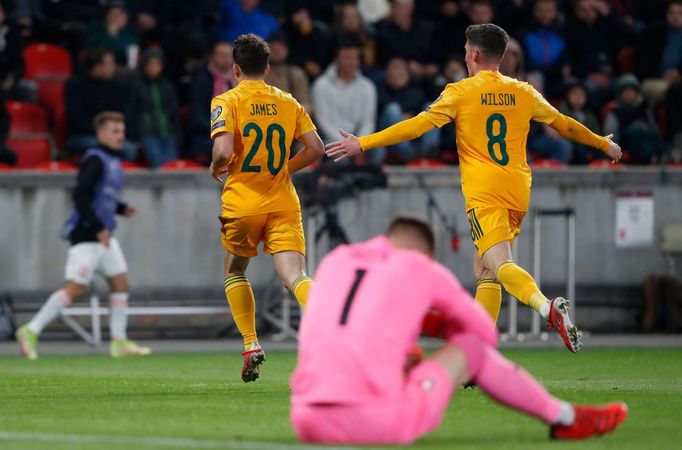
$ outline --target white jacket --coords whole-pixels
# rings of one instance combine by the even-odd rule
[[[315,114],[315,121],[324,140],[328,142],[341,139],[339,128],[359,136],[370,134],[375,131],[377,103],[377,96],[376,89],[373,83],[358,71],[353,80],[349,83],[339,78],[335,64],[331,64],[321,76],[317,78],[312,87],[313,107]]]

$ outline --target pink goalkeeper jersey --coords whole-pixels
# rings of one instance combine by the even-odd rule
[[[323,259],[317,271],[299,333],[299,350],[297,367],[292,377],[292,402],[299,403],[357,404],[375,400],[387,400],[401,395],[404,381],[403,369],[408,353],[419,338],[423,316],[431,308],[437,308],[446,316],[450,335],[465,331],[476,334],[494,346],[497,342],[497,331],[491,318],[461,286],[453,275],[443,266],[417,251],[395,248],[386,237],[381,236],[359,244],[340,246]]]

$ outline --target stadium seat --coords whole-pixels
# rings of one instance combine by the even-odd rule
[[[176,160],[167,162],[160,166],[160,170],[204,170],[205,168],[204,166],[196,162],[189,160]]]
[[[49,162],[51,158],[51,149],[50,140],[46,138],[14,138],[10,137],[7,142],[7,146],[14,150],[17,156],[17,161],[16,168],[24,169],[34,167],[42,163]]]
[[[124,171],[134,171],[147,170],[143,166],[134,162],[128,161],[121,161],[121,166]]]
[[[39,134],[43,135],[47,133],[49,129],[48,127],[47,116],[45,112],[41,107],[28,103],[16,101],[8,101],[6,104],[11,119],[10,128],[10,137],[28,135]]]
[[[418,160],[410,161],[407,165],[407,167],[416,168],[436,168],[447,167],[447,164],[439,160],[427,159],[416,159]]]
[[[618,53],[616,57],[616,63],[618,74],[634,73],[635,65],[635,47],[623,47]]]
[[[65,83],[71,76],[73,72],[71,58],[68,52],[61,47],[49,44],[37,43],[29,46],[24,50],[23,55],[25,63],[25,78],[35,81],[38,86],[38,101],[47,111],[54,127],[57,145],[62,149],[65,138],[65,110],[63,93]]]
[[[39,171],[50,172],[77,172],[77,167],[70,163],[62,161],[48,161],[38,164],[32,168]]]
[[[65,79],[69,78],[72,73],[72,63],[69,53],[61,47],[51,44],[35,43],[26,47],[23,52],[25,67],[24,78],[35,80],[44,79],[54,79],[58,77]]]
[[[593,161],[589,163],[589,168],[596,169],[617,169],[625,167],[625,165],[619,162],[614,164],[610,160],[606,159],[599,159]]]
[[[568,167],[568,164],[559,161],[548,159],[537,158],[532,160],[531,164],[533,168],[546,169],[559,169]]]

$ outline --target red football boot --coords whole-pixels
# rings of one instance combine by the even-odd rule
[[[561,297],[557,297],[551,301],[548,322],[548,328],[554,328],[560,335],[565,345],[571,352],[575,353],[581,349],[582,345],[580,340],[582,333],[578,331],[577,327],[571,323],[569,312],[569,301]]]
[[[617,402],[599,406],[574,406],[575,412],[575,422],[571,425],[553,425],[550,429],[550,435],[552,439],[573,440],[579,440],[587,438],[591,436],[600,435],[613,431],[624,421],[628,414],[628,408],[626,404],[621,402]]]
[[[260,365],[264,362],[265,358],[264,352],[260,346],[256,347],[252,346],[251,350],[242,352],[244,359],[244,363],[241,375],[242,380],[246,383],[258,379]]]

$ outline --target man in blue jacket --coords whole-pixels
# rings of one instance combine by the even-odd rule
[[[110,330],[111,336],[110,355],[116,357],[130,355],[148,355],[152,351],[148,348],[140,346],[126,337],[128,297],[127,265],[118,240],[111,235],[116,226],[116,214],[131,217],[135,212],[134,208],[120,201],[122,186],[122,171],[119,156],[125,141],[125,119],[122,113],[106,111],[95,115],[94,124],[98,145],[84,153],[73,197],[74,205],[63,231],[63,237],[70,240],[71,245],[67,259],[64,286],[53,293],[33,319],[18,329],[16,335],[23,355],[29,359],[37,359],[37,338],[47,324],[59,316],[62,310],[85,293],[95,273],[105,276],[111,289],[110,300]]]

